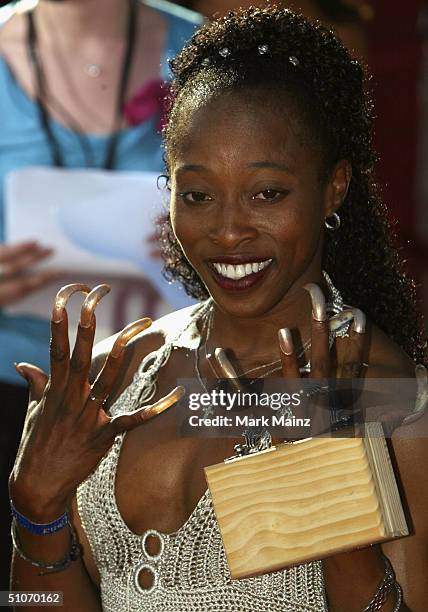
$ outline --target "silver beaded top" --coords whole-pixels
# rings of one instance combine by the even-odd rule
[[[325,612],[327,608],[321,562],[317,561],[253,578],[231,580],[222,543],[209,492],[205,492],[185,524],[173,534],[165,534],[151,529],[140,535],[133,533],[126,525],[118,509],[115,493],[116,472],[124,435],[117,436],[113,445],[92,474],[78,489],[77,498],[79,514],[101,577],[102,609],[106,612],[270,612]],[[136,409],[141,401],[147,401],[154,395],[157,373],[167,361],[174,347],[185,347],[192,350],[201,340],[196,324],[197,320],[206,314],[209,302],[200,306],[185,310],[179,334],[167,336],[164,346],[145,359],[130,385],[113,405],[111,413],[115,415]],[[152,556],[145,545],[149,536],[158,540],[158,552]],[[142,572],[151,575],[152,581],[148,589],[141,586],[139,577]]]

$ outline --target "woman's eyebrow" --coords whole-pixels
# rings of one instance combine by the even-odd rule
[[[272,169],[278,170],[292,174],[296,173],[286,165],[275,162],[267,161],[258,161],[252,162],[246,166],[249,168]]]
[[[205,166],[197,164],[185,164],[178,166],[175,171],[176,173],[191,172],[196,172],[206,170],[208,169]]]
[[[270,169],[274,169],[289,173],[290,174],[295,174],[295,172],[286,165],[275,162],[267,161],[255,161],[250,163],[245,166],[248,168]],[[176,173],[189,172],[196,172],[201,171],[208,170],[208,168],[202,165],[198,164],[184,164],[177,167]]]

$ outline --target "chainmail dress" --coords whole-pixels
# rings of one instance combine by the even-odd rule
[[[108,612],[325,612],[327,608],[321,562],[317,561],[252,578],[231,580],[222,543],[209,492],[205,492],[185,524],[177,532],[167,535],[151,529],[138,536],[127,527],[118,509],[115,496],[115,478],[121,448],[125,434],[120,434],[97,468],[78,488],[77,499],[79,515],[101,578],[101,594],[103,611]],[[156,390],[156,377],[159,370],[167,361],[174,347],[197,348],[201,339],[195,322],[208,311],[208,304],[204,303],[164,317],[161,321],[162,329],[167,329],[165,344],[157,351],[146,357],[135,374],[132,382],[112,406],[110,414],[115,415],[133,410],[153,396]],[[138,577],[142,569],[151,574],[153,579],[150,588],[141,588]],[[147,538],[158,537],[159,548],[156,555],[150,555],[146,547]]]

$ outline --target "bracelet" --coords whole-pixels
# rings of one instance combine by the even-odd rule
[[[380,610],[386,602],[391,592],[395,589],[396,593],[396,600],[393,612],[398,612],[401,606],[402,600],[402,590],[396,579],[395,573],[389,560],[385,555],[382,555],[384,564],[384,575],[381,582],[378,587],[376,592],[370,601],[368,605],[364,608],[363,612],[376,612]]]
[[[10,501],[11,511],[13,517],[19,525],[37,535],[47,535],[52,534],[64,528],[69,521],[68,512],[64,512],[60,517],[49,523],[36,523],[30,520],[17,511],[11,499]]]
[[[69,521],[67,522],[70,532],[70,547],[66,557],[57,562],[51,563],[47,563],[35,560],[29,557],[23,552],[16,528],[16,522],[13,518],[11,528],[11,536],[14,549],[22,559],[28,562],[32,565],[45,571],[38,572],[38,576],[59,572],[65,570],[70,564],[81,556],[81,548],[78,542],[76,533],[72,525]]]
[[[394,608],[392,612],[399,612],[401,605],[403,601],[403,594],[401,586],[396,582],[395,581],[396,596],[396,600]]]

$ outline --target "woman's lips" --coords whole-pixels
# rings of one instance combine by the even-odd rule
[[[261,260],[262,259],[248,261],[237,264],[228,263],[222,258],[221,262],[210,262],[209,265],[213,278],[220,287],[227,290],[233,290],[237,291],[249,289],[262,280],[267,273],[273,260],[269,259]]]

